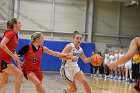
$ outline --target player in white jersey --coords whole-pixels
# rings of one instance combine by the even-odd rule
[[[116,50],[114,56],[115,56],[115,60],[116,62],[119,58],[119,55],[118,50]]]
[[[118,65],[118,69],[119,73],[120,77],[119,75],[119,79],[124,79],[124,64],[120,64],[122,65]],[[119,51],[119,60],[124,54],[122,49],[121,48]]]
[[[114,56],[115,56],[115,60],[116,62],[119,58],[119,52],[120,51],[116,50]],[[117,71],[118,73],[118,68],[116,66],[114,69],[115,73],[115,77],[113,78],[118,79],[118,75]]]
[[[114,53],[115,55],[114,51],[110,51],[109,62],[110,63],[114,62],[115,60],[115,58]],[[110,72],[110,78],[113,79],[113,70],[110,69],[111,74]]]
[[[104,60],[104,64],[107,65],[109,61],[109,55],[110,57],[109,53],[105,53],[104,56],[105,57]]]
[[[91,93],[91,90],[89,86],[86,78],[84,74],[80,69],[80,68],[77,63],[78,61],[79,56],[83,61],[83,62],[88,63],[86,62],[91,62],[91,57],[87,58],[84,53],[82,48],[80,46],[81,41],[82,37],[82,35],[77,31],[75,31],[73,35],[73,43],[71,43],[67,44],[65,48],[64,48],[62,52],[65,53],[72,53],[73,57],[72,55],[72,60],[64,60],[62,61],[61,70],[60,72],[63,79],[64,79],[68,86],[66,90],[65,88],[65,93],[75,93],[77,91],[77,87],[75,81],[76,80],[77,80],[83,85],[85,92],[86,93]]]
[[[131,83],[132,79],[132,69],[131,71],[132,67],[132,59],[130,60],[126,63],[125,64],[125,73],[126,81],[125,79],[126,82],[130,81]],[[128,73],[129,75],[129,80],[128,77]]]
[[[103,65],[105,77],[108,77],[109,71],[109,69],[107,65],[109,62],[109,50],[107,48],[104,52],[104,58]]]

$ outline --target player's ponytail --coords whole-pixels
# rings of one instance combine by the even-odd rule
[[[36,32],[32,34],[31,37],[31,41],[34,42],[35,42],[37,38],[40,38],[43,34],[40,32]]]
[[[17,19],[15,18],[13,18],[8,21],[7,22],[7,28],[13,29],[14,28],[14,24],[17,24]]]
[[[74,31],[73,35],[73,39],[76,35],[81,35],[78,31]]]

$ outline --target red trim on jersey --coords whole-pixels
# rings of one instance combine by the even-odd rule
[[[140,47],[138,50],[138,54],[140,55]]]
[[[9,30],[7,30],[4,34],[2,40],[5,36],[6,37],[10,40],[9,41],[6,45],[10,51],[14,53],[14,51],[18,45],[18,39],[15,32],[11,29]],[[11,64],[12,57],[8,54],[2,49],[0,47],[0,60],[4,60],[6,63]]]
[[[24,55],[24,62],[25,60],[23,67],[24,70],[36,70],[40,69],[40,62],[42,55],[42,51],[43,53],[42,48],[43,50],[42,46],[40,47],[39,48],[37,52],[34,52],[32,48],[32,44],[29,44],[29,48],[28,52]]]

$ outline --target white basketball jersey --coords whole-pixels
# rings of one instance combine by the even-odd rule
[[[109,60],[109,54],[106,54],[105,52],[105,60]]]
[[[116,62],[119,58],[119,54],[114,53],[116,54],[113,56],[115,56],[115,60]]]
[[[109,58],[110,63],[113,63],[111,62],[115,61],[115,56],[114,55],[110,55]]]
[[[72,48],[71,52],[69,52],[73,54],[73,56],[81,57],[80,56],[83,51],[83,50],[79,45],[79,49],[78,50],[76,49],[74,44],[72,43],[70,43],[70,44]],[[75,62],[71,60],[67,60],[65,65],[78,65],[77,62]]]

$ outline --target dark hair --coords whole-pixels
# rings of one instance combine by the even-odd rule
[[[99,54],[101,57],[101,52],[99,51],[96,53]]]
[[[73,39],[76,35],[81,35],[78,31],[74,31],[73,35]]]
[[[13,18],[8,21],[7,22],[7,28],[13,29],[14,28],[14,24],[17,24],[17,19],[15,18]]]
[[[107,49],[103,52],[105,53],[109,53],[109,50]]]

